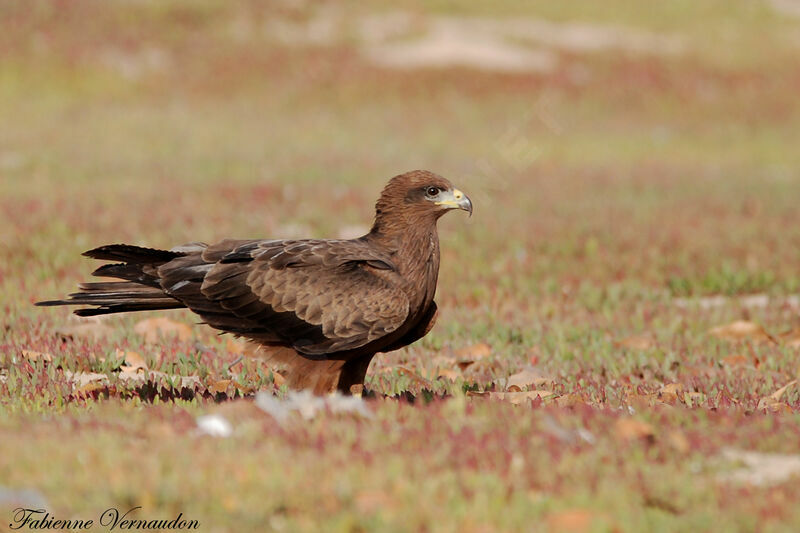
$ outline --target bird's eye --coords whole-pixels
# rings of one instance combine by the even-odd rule
[[[440,189],[436,187],[427,187],[426,192],[427,196],[432,197],[434,197],[438,195],[440,191]]]

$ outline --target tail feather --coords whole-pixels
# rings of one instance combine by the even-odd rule
[[[159,279],[152,273],[147,273],[143,270],[145,265],[137,264],[117,263],[115,264],[106,264],[96,269],[92,274],[93,276],[115,278],[134,282],[156,288],[160,288]]]
[[[185,307],[180,302],[174,301],[170,305],[165,304],[155,305],[152,303],[129,303],[109,305],[100,307],[94,307],[78,309],[72,312],[78,316],[85,317],[128,312],[147,311],[177,309]]]
[[[78,292],[70,294],[65,299],[36,302],[37,306],[49,306],[72,305],[96,306],[74,310],[75,315],[90,316],[126,312],[173,309],[186,307],[183,303],[163,291],[159,281],[157,267],[174,259],[187,255],[183,252],[160,250],[121,244],[103,246],[87,251],[83,255],[97,259],[123,262],[103,265],[92,273],[96,276],[120,279],[125,281],[95,282],[80,283]]]
[[[113,244],[103,246],[84,252],[82,255],[96,259],[122,262],[127,263],[156,265],[165,263],[187,254],[176,251],[161,250],[124,244]]]

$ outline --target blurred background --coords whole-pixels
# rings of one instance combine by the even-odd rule
[[[59,517],[92,518],[111,505],[143,508],[143,518],[197,518],[208,531],[481,531],[787,531],[800,520],[798,465],[800,301],[800,0],[600,0],[262,1],[250,0],[0,0],[0,504],[37,506]],[[201,326],[188,311],[77,322],[65,308],[39,309],[32,302],[66,295],[98,265],[79,254],[98,245],[119,242],[157,247],[226,238],[354,237],[369,229],[377,196],[389,177],[416,168],[435,170],[471,196],[475,207],[473,218],[455,212],[438,222],[443,254],[437,297],[441,317],[430,335],[406,349],[375,357],[367,377],[369,420],[338,414],[281,424],[246,398],[280,388],[279,375],[254,358],[236,362],[244,347]],[[198,417],[211,413],[229,422],[228,439],[203,437]],[[719,469],[753,462],[751,451],[769,453],[760,469],[718,476]],[[163,375],[141,385],[136,361]],[[155,336],[150,317],[171,328],[170,338]]]
[[[163,247],[194,240],[210,242],[225,237],[351,237],[369,229],[375,198],[389,177],[414,168],[430,169],[449,178],[474,198],[475,216],[470,220],[449,216],[440,223],[444,254],[439,299],[452,308],[441,330],[511,328],[521,332],[576,298],[576,324],[604,302],[632,293],[652,299],[797,291],[800,227],[797,207],[800,160],[800,3],[792,0],[715,0],[648,3],[625,1],[378,2],[246,1],[117,0],[0,2],[0,278],[6,301],[27,303],[69,290],[88,267],[77,253],[104,242],[125,242]]]

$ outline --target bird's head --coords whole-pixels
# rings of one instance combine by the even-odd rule
[[[436,220],[445,213],[451,210],[460,209],[472,214],[472,203],[468,196],[454,186],[446,179],[432,172],[423,170],[415,170],[393,177],[383,190],[379,199],[376,204],[376,225],[383,219],[401,220],[407,223],[424,223]]]

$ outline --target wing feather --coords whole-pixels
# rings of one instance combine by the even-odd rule
[[[203,258],[218,260],[202,281],[201,291],[204,295],[237,316],[257,323],[262,328],[291,344],[297,350],[308,355],[319,355],[361,347],[398,329],[408,317],[409,305],[407,296],[391,279],[394,269],[390,258],[359,241],[237,241],[223,253],[218,246],[210,246]]]

